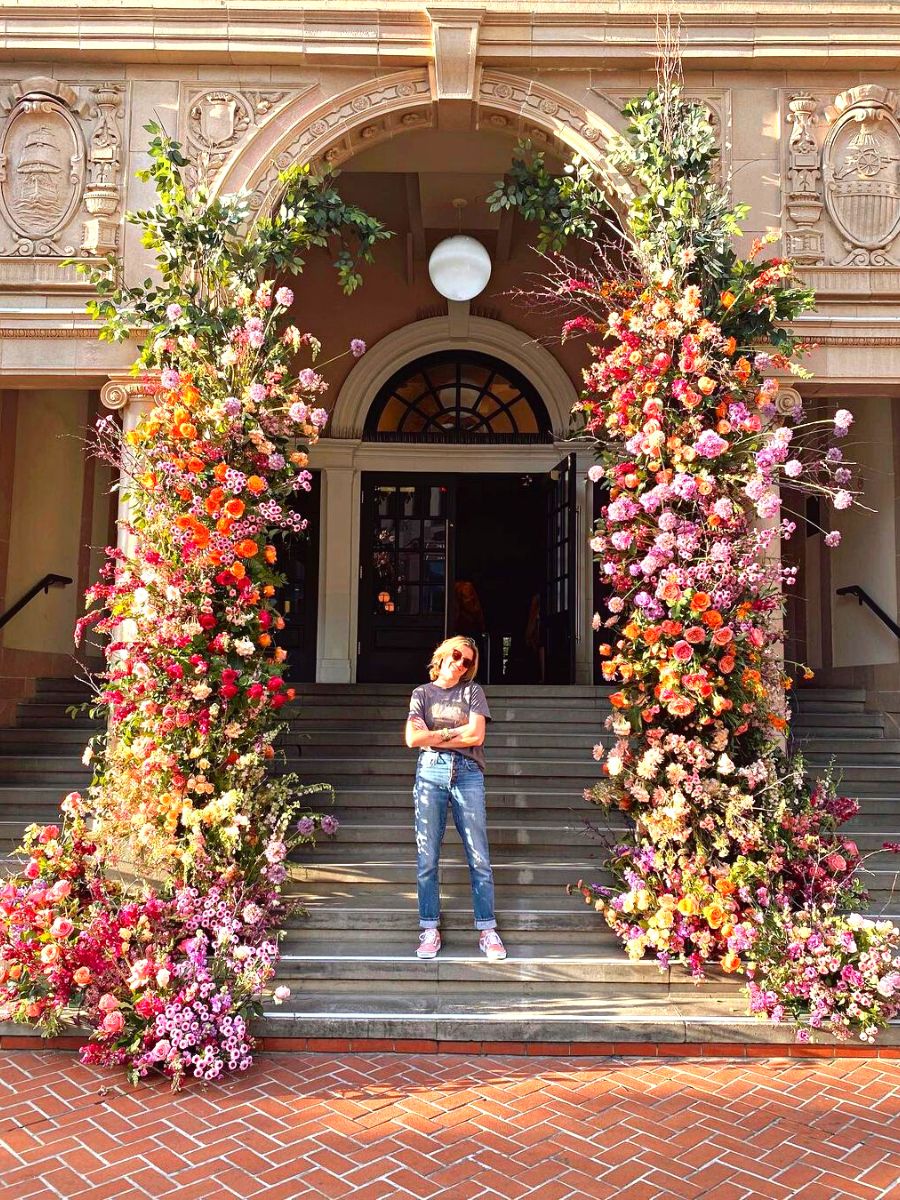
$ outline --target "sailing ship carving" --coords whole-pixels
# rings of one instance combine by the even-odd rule
[[[83,135],[65,106],[51,99],[24,99],[13,109],[0,142],[0,205],[9,224],[19,237],[29,240],[51,238],[65,227],[75,214],[82,199],[85,180],[85,151]]]

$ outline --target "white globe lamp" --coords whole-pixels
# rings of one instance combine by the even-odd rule
[[[434,249],[429,258],[428,269],[431,282],[441,295],[451,301],[468,301],[480,294],[486,286],[490,278],[492,266],[488,252],[480,242],[470,236],[459,234],[443,239]]]

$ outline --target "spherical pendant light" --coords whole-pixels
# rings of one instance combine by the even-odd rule
[[[450,301],[469,301],[483,291],[490,278],[492,265],[488,252],[482,244],[470,236],[459,234],[442,240],[431,253],[428,265],[430,279],[438,292]]]

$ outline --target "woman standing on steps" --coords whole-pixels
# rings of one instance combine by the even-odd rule
[[[420,941],[416,956],[432,960],[441,949],[440,923],[439,858],[449,807],[464,847],[471,879],[475,926],[480,931],[479,948],[491,961],[506,958],[506,951],[495,926],[493,878],[487,837],[484,780],[485,759],[483,748],[487,720],[492,719],[484,692],[474,680],[478,667],[478,649],[472,638],[457,636],[444,640],[433,653],[429,668],[430,682],[413,690],[405,733],[406,746],[419,751],[414,791]]]

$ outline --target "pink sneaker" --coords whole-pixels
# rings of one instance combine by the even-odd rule
[[[482,931],[479,941],[479,949],[491,961],[501,960],[506,958],[507,952],[499,935],[495,929]]]
[[[425,930],[420,934],[419,941],[419,945],[416,951],[416,956],[421,959],[434,959],[437,955],[441,948],[441,936],[438,929],[434,928]]]

